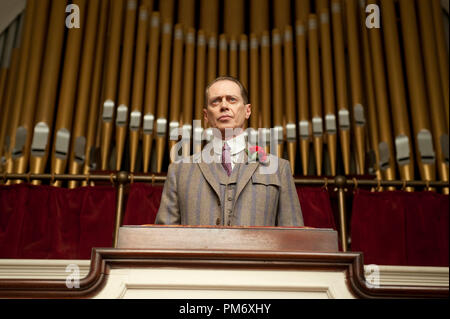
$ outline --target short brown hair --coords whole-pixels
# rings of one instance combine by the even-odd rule
[[[225,81],[225,80],[234,82],[235,83],[239,86],[243,100],[244,104],[245,105],[249,103],[248,97],[248,93],[246,89],[242,83],[236,78],[231,76],[219,76],[208,84],[206,87],[205,92],[205,104],[204,108],[206,108],[208,104],[208,92],[210,87],[215,83],[221,81]]]

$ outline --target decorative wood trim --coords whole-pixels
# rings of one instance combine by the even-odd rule
[[[369,287],[365,280],[362,253],[308,253],[233,251],[170,250],[141,250],[131,249],[93,248],[90,271],[88,275],[80,280],[80,288],[67,289],[65,280],[21,279],[0,279],[0,297],[7,298],[87,298],[95,296],[106,284],[107,276],[110,268],[151,267],[164,267],[205,268],[216,269],[220,268],[253,269],[283,269],[345,271],[349,289],[357,298],[448,298],[449,294],[448,287],[387,286],[379,288]]]

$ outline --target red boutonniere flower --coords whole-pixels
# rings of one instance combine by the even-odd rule
[[[264,148],[257,146],[250,146],[247,151],[247,153],[249,161],[258,161],[263,164],[269,163],[268,162],[269,158],[268,157],[264,149]]]

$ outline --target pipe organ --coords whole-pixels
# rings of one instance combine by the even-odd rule
[[[289,160],[294,175],[373,175],[382,180],[449,180],[449,79],[448,66],[449,52],[445,37],[445,16],[439,0],[92,0],[28,0],[25,9],[0,35],[0,173],[17,173],[86,174],[92,171],[129,171],[135,173],[164,173],[175,155],[189,156],[199,151],[209,137],[203,114],[205,86],[217,76],[229,75],[239,78],[249,92],[252,114],[246,126],[253,129],[247,137],[267,150]],[[73,188],[87,183],[69,181],[67,186]]]

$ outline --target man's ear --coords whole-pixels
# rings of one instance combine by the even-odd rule
[[[203,108],[203,113],[205,122],[208,123],[207,109],[205,108]]]
[[[246,119],[250,119],[249,118],[251,114],[251,104],[247,104],[245,107],[246,107]]]

